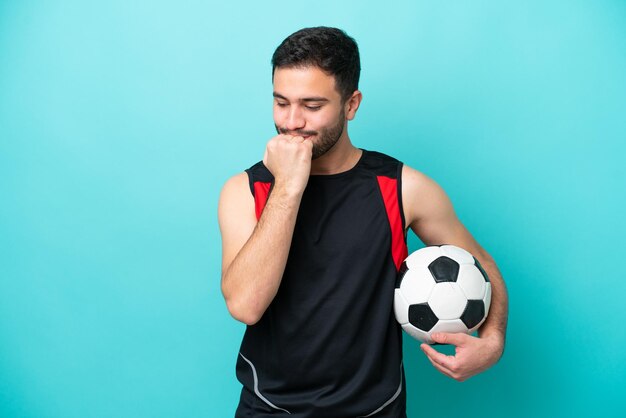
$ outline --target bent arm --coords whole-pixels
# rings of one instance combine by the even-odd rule
[[[234,318],[249,325],[258,322],[278,291],[287,260],[298,210],[302,194],[291,192],[280,184],[275,184],[258,223],[255,215],[254,200],[250,192],[247,174],[242,173],[230,179],[225,185],[221,193],[218,210],[219,223],[222,236],[222,275],[221,288],[229,311]]]
[[[494,260],[480,245],[473,237],[456,216],[452,204],[443,189],[432,180],[423,174],[409,167],[403,166],[402,192],[406,223],[426,245],[451,244],[465,249],[477,258],[489,276],[492,288],[492,296],[490,310],[487,318],[478,331],[480,337],[492,339],[500,348],[500,356],[504,347],[508,314],[508,298],[505,283]]]

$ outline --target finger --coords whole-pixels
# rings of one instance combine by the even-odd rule
[[[449,344],[457,346],[463,346],[467,341],[468,335],[463,333],[451,333],[440,332],[436,333],[432,333],[431,338],[436,342],[442,344]]]
[[[452,368],[455,360],[455,356],[448,356],[444,354],[437,351],[430,346],[426,344],[422,344],[420,347],[429,358],[442,366],[448,369]]]
[[[448,364],[442,364],[440,360],[433,358],[434,357],[430,355],[426,353],[425,353],[428,359],[433,365],[435,367],[443,373],[453,378],[455,378],[455,373],[452,367],[449,367]],[[437,353],[436,350],[435,353]]]
[[[428,360],[430,361],[434,368],[435,368],[440,372],[445,375],[449,377],[454,378],[452,371],[441,365],[435,361],[427,355]]]

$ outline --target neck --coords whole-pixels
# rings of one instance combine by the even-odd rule
[[[311,170],[311,175],[326,175],[335,174],[347,171],[354,167],[360,158],[362,151],[359,149],[353,146],[345,130],[344,133],[338,141],[329,151],[319,158],[312,161]]]

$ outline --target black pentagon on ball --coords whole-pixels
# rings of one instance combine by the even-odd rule
[[[486,272],[483,268],[479,261],[474,257],[473,256],[476,267],[479,269],[483,276],[486,282],[490,282],[490,281]]]
[[[433,277],[437,283],[448,282],[456,282],[457,280],[459,269],[459,264],[454,260],[450,258],[445,256],[441,256],[436,259],[430,263],[428,267]]]
[[[417,328],[426,332],[430,331],[435,325],[439,320],[428,304],[424,303],[425,304],[415,304],[409,306],[409,323]]]
[[[468,300],[466,307],[463,313],[460,318],[469,330],[477,325],[478,325],[485,315],[485,308],[483,300]]]

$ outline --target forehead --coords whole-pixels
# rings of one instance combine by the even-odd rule
[[[274,89],[274,94],[279,94],[291,100],[297,100],[309,97],[324,97],[330,100],[338,100],[340,96],[335,87],[335,77],[327,74],[322,70],[314,66],[306,67],[284,68],[275,69],[273,81]]]

